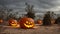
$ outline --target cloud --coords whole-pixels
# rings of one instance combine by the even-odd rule
[[[34,9],[40,11],[50,11],[48,10],[53,11],[58,11],[59,14],[60,8],[60,0],[0,0],[0,5],[5,6],[7,6],[9,8],[18,8],[22,9],[20,8],[24,9],[25,7],[25,2],[30,3],[28,4],[34,5]]]

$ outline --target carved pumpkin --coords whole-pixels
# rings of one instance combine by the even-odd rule
[[[42,25],[43,24],[42,20],[38,19],[37,22],[38,24]]]
[[[0,23],[4,22],[2,21],[4,20],[0,19]]]
[[[24,17],[26,18],[21,18],[19,21],[21,29],[22,28],[33,28],[35,24],[34,25],[34,20],[31,18]]]
[[[20,26],[20,24],[18,24],[17,20],[11,19],[9,21],[9,25],[15,28],[19,28]]]

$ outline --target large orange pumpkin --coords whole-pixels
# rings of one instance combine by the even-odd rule
[[[9,21],[9,25],[15,28],[21,27],[20,26],[20,24],[18,24],[17,20],[11,19]]]
[[[37,21],[38,24],[42,25],[43,23],[43,21],[39,19]]]
[[[30,18],[24,17],[26,18],[21,18],[19,21],[21,29],[22,28],[26,28],[24,29],[29,28],[27,29],[32,28],[33,28],[35,24],[34,25],[34,20],[31,18]]]

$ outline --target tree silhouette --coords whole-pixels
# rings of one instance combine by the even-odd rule
[[[12,18],[15,19],[19,19],[17,18],[16,17],[18,13],[18,12],[13,13],[15,14],[11,13],[8,15],[8,19]]]
[[[43,21],[43,25],[51,25],[51,20],[50,11],[48,11],[45,15]]]
[[[26,13],[27,12],[26,16],[34,19],[35,15],[33,8],[35,6],[31,5],[30,5],[27,3],[24,4],[28,7],[25,8]]]
[[[56,14],[54,12],[50,12],[52,13],[50,14],[52,19],[55,19]]]
[[[10,13],[13,9],[9,9],[6,7],[2,7],[4,8],[0,8],[0,18],[6,20],[7,20]]]
[[[55,22],[55,24],[60,24],[60,17],[58,17]]]

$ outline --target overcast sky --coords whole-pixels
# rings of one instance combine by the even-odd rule
[[[0,6],[5,6],[9,8],[21,8],[21,9],[25,8],[25,2],[30,3],[28,4],[34,5],[34,9],[40,11],[46,11],[50,10],[51,11],[55,11],[55,13],[59,14],[60,12],[59,13],[60,9],[60,0],[0,0]]]

